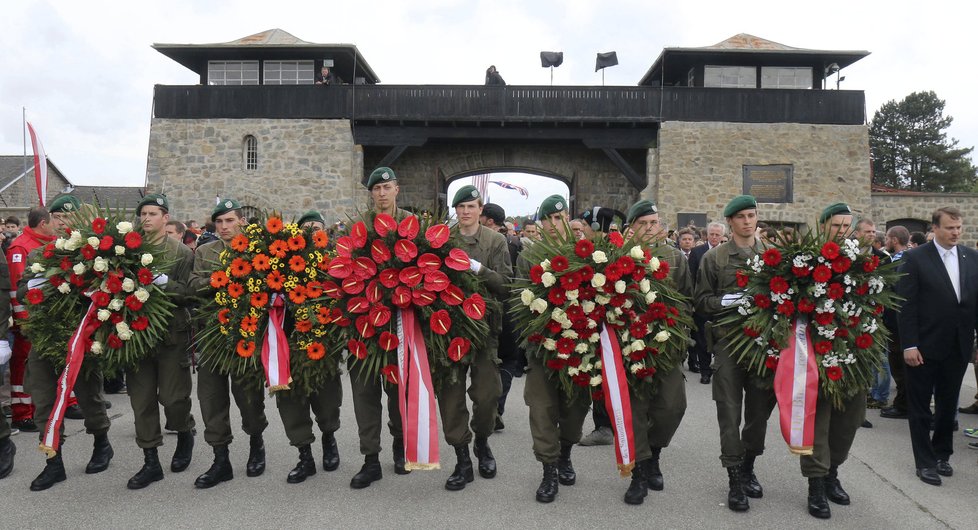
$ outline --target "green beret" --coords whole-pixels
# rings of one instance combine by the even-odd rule
[[[377,167],[369,176],[366,186],[368,190],[371,190],[373,186],[381,182],[396,181],[397,179],[396,175],[392,169],[388,167]]]
[[[626,223],[631,224],[636,218],[657,213],[657,208],[654,202],[647,200],[640,200],[629,208],[626,218]]]
[[[542,202],[539,211],[539,219],[545,219],[555,213],[567,211],[567,201],[560,195],[555,194],[548,197]]]
[[[505,222],[505,210],[500,205],[492,203],[486,203],[483,208],[482,215],[494,221],[497,226],[502,226]]]
[[[212,212],[211,219],[213,223],[217,217],[229,212],[241,209],[241,205],[237,200],[230,198],[224,198],[218,203]]]
[[[300,228],[305,222],[318,222],[325,226],[325,221],[323,217],[320,212],[314,210],[310,210],[305,213],[301,216],[297,222],[297,224]]]
[[[77,197],[70,195],[62,195],[62,196],[55,198],[51,203],[48,209],[49,213],[73,213],[78,211],[81,207],[81,203]]]
[[[162,209],[165,213],[169,211],[169,205],[167,197],[162,194],[148,194],[141,200],[136,209],[136,215],[139,217],[142,207],[148,205],[157,206]]]
[[[723,211],[723,217],[730,217],[743,210],[750,209],[757,209],[757,204],[756,199],[750,195],[739,195],[741,196],[734,197],[726,206]]]
[[[451,205],[454,209],[460,203],[481,199],[481,195],[475,186],[471,185],[464,185],[455,194]]]
[[[853,214],[850,208],[846,203],[835,203],[826,207],[822,212],[819,218],[819,223],[823,223],[830,219],[832,216],[842,214],[849,215]]]

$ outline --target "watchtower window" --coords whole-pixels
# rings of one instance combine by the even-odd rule
[[[246,170],[258,170],[258,143],[256,137],[252,135],[247,135],[244,140],[244,163]]]
[[[314,65],[312,60],[308,61],[264,61],[264,84],[269,85],[289,85],[314,84]]]
[[[715,88],[757,88],[757,81],[756,77],[757,73],[756,67],[728,66],[706,66],[704,74],[704,86]]]
[[[213,85],[259,85],[259,68],[258,61],[208,61],[208,84]]]
[[[802,89],[812,89],[813,75],[811,67],[762,67],[761,72],[761,88]]]

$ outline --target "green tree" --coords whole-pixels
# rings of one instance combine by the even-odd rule
[[[932,91],[913,93],[898,102],[892,100],[881,106],[871,121],[869,134],[873,168],[873,183],[889,187],[917,191],[951,192],[972,191],[978,186],[978,170],[969,158],[974,148],[960,148],[956,139],[948,138],[946,130],[953,121],[952,117],[943,115],[945,103]]]

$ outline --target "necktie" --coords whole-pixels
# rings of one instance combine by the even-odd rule
[[[957,299],[960,303],[961,297],[960,282],[958,262],[954,253],[950,250],[945,250],[943,256],[944,264],[952,284]]]

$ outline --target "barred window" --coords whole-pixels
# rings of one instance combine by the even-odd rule
[[[704,74],[704,87],[733,88],[757,88],[756,72],[756,67],[726,66],[706,66]]]
[[[267,85],[283,85],[314,84],[314,64],[312,60],[306,61],[264,61],[264,79],[263,83]]]
[[[208,84],[213,85],[258,85],[258,75],[259,69],[257,61],[208,61]]]
[[[258,170],[258,143],[256,137],[252,135],[247,135],[244,139],[244,165],[246,170]]]
[[[813,73],[811,67],[762,67],[761,74],[761,88],[802,89],[811,89],[813,81]]]

